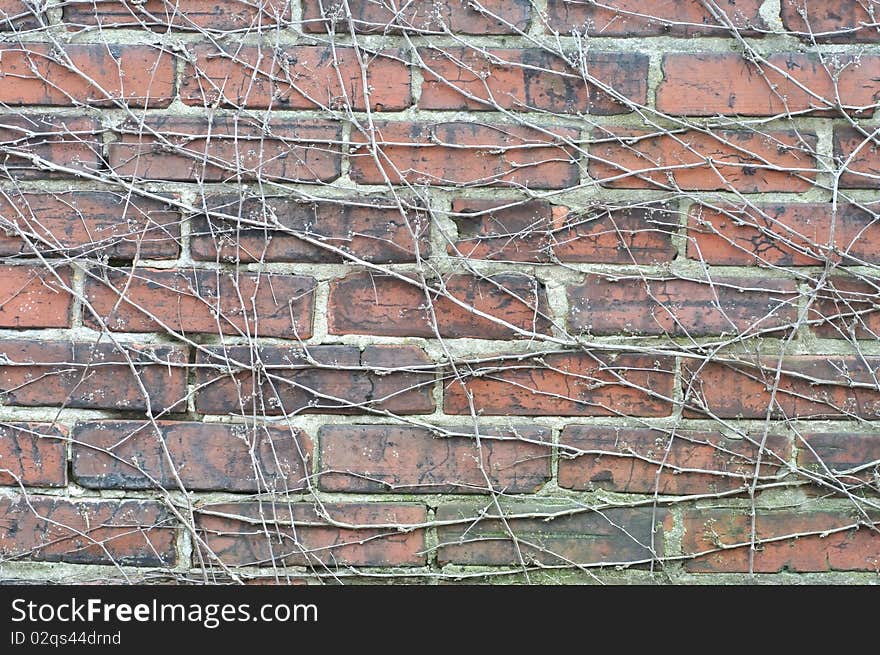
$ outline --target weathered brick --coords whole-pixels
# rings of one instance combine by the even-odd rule
[[[590,152],[589,175],[608,188],[648,188],[696,190],[734,190],[747,193],[775,191],[802,192],[811,188],[816,175],[814,158],[811,154],[817,143],[815,135],[787,130],[766,131],[716,130],[708,134],[694,131],[671,134],[635,128],[606,128],[594,131]]]
[[[535,492],[550,479],[550,448],[539,442],[549,442],[550,429],[519,424],[508,429],[480,428],[478,443],[473,426],[444,428],[457,436],[436,436],[427,428],[391,425],[325,425],[320,429],[321,465],[320,487],[328,491],[355,492],[444,493],[526,493]]]
[[[846,169],[839,179],[840,188],[871,189],[880,189],[880,143],[877,136],[870,136],[877,128],[863,124],[858,129],[851,127],[835,127],[833,134],[834,157],[840,162],[846,162]]]
[[[66,452],[67,432],[64,428],[48,423],[31,423],[0,423],[0,485],[17,486],[64,487],[67,483],[67,457]]]
[[[463,122],[427,123],[395,122],[376,123],[375,145],[381,169],[376,164],[368,140],[357,130],[352,135],[351,178],[361,184],[378,184],[408,182],[447,186],[521,185],[536,188],[557,189],[577,185],[579,174],[576,151],[561,141],[578,139],[579,131],[572,128],[551,128],[552,136],[543,131],[515,125],[493,125]]]
[[[205,199],[207,213],[193,221],[190,239],[193,258],[199,260],[233,262],[290,262],[335,263],[346,261],[344,256],[322,246],[337,249],[372,263],[400,263],[416,261],[417,256],[426,257],[430,254],[429,231],[430,219],[425,210],[417,205],[402,208],[395,200],[387,198],[354,197],[307,202],[285,197],[243,198],[240,194],[211,196]]]
[[[0,328],[37,328],[70,327],[73,296],[67,289],[71,288],[72,274],[68,267],[53,268],[49,266],[0,266]]]
[[[321,503],[321,514],[312,503],[249,503],[206,505],[197,512],[197,528],[201,530],[208,549],[228,566],[269,565],[274,564],[328,566],[393,566],[422,565],[426,563],[424,530],[418,527],[426,522],[426,510],[423,505],[394,503]]]
[[[224,106],[282,110],[293,109],[346,108],[364,110],[367,104],[362,84],[365,76],[369,91],[369,105],[374,110],[402,110],[411,104],[411,75],[400,51],[389,51],[376,54],[359,52],[354,48],[340,47],[294,46],[266,48],[239,44],[227,50],[219,46],[198,44],[192,48],[192,60],[188,64],[181,82],[181,98],[185,104],[209,107],[218,103]]]
[[[140,268],[99,270],[85,281],[85,297],[106,326],[112,331],[127,332],[142,332],[170,330],[180,333],[210,333],[307,339],[312,333],[315,279],[311,277],[279,274],[197,270],[166,270]],[[91,312],[84,308],[84,322],[98,330],[100,325]]]
[[[870,213],[852,204],[840,203],[835,210],[831,203],[792,203],[762,204],[758,203],[748,207],[732,206],[715,209],[697,204],[689,211],[687,254],[689,258],[719,265],[806,266],[824,265],[827,260],[851,265],[880,262],[880,225]]]
[[[814,54],[782,53],[767,56],[767,64],[758,64],[738,54],[699,53],[695,54],[670,54],[663,57],[663,79],[657,91],[656,103],[659,111],[675,115],[712,116],[723,114],[770,116],[818,111],[834,115],[839,102],[846,111],[855,112],[866,109],[871,113],[880,93],[880,77],[876,74],[880,61],[880,57],[868,55],[834,57],[831,61]]]
[[[140,2],[133,0],[73,0],[64,5],[63,22],[71,30],[78,30],[80,25],[99,25],[103,28],[132,27],[148,28],[164,32],[169,26],[177,30],[199,31],[203,29],[229,31],[253,30],[259,27],[268,28],[285,25],[291,18],[291,3],[287,0],[262,0],[255,2],[248,0],[176,0],[172,3],[161,0],[147,0]]]
[[[179,250],[181,214],[161,201],[118,193],[99,191],[62,191],[56,192],[6,194],[0,191],[0,215],[5,232],[0,232],[0,256],[45,254],[105,256],[112,259],[155,258],[176,258]]]
[[[23,0],[0,0],[0,31],[33,29],[40,24],[40,19],[45,19],[42,11],[27,3]]]
[[[877,24],[877,9],[873,2],[866,3],[862,0],[823,0],[819,2],[812,0],[781,0],[781,17],[786,30],[793,32],[809,42],[815,38],[817,41],[854,42],[880,42],[880,28]]]
[[[533,502],[505,506],[505,521],[499,521],[498,511],[494,506],[488,509],[470,504],[443,504],[436,510],[437,521],[461,521],[438,527],[438,560],[441,565],[448,563],[471,565],[506,565],[537,562],[550,565],[577,563],[581,565],[628,565],[646,563],[664,555],[664,529],[662,524],[666,518],[666,510],[648,507],[636,508],[615,508],[598,511],[590,511],[573,506],[542,505]],[[549,520],[542,518],[549,515],[553,517]]]
[[[759,540],[773,540],[762,543],[755,549],[753,569],[756,573],[834,571],[880,571],[880,536],[874,528],[843,529],[857,524],[862,519],[851,517],[845,513],[828,511],[763,510],[757,513],[754,536]],[[684,553],[692,555],[709,551],[716,551],[686,562],[686,569],[695,572],[748,572],[751,540],[751,519],[748,512],[736,512],[729,509],[701,509],[687,510],[684,517],[685,531],[682,547]]]
[[[626,493],[652,493],[680,495],[722,493],[747,488],[754,481],[760,455],[759,481],[767,481],[780,474],[792,451],[786,437],[770,434],[761,450],[763,436],[759,434],[747,438],[730,438],[716,432],[701,432],[677,429],[673,432],[643,428],[568,425],[563,431],[560,438],[559,483],[561,487],[579,490],[602,490]]]
[[[587,263],[648,264],[670,261],[677,255],[670,236],[677,230],[677,217],[673,209],[666,205],[654,203],[628,208],[597,206],[575,211],[563,206],[537,200],[521,202],[515,199],[460,199],[453,200],[451,217],[458,227],[459,241],[448,246],[449,254],[459,254],[467,258],[529,262],[550,262],[555,261]]]
[[[248,346],[208,347],[197,352],[196,384],[199,388],[196,398],[196,411],[214,414],[235,414],[330,413],[355,414],[378,410],[401,414],[431,413],[434,409],[432,394],[434,376],[428,367],[429,361],[423,350],[413,346],[368,346],[362,353],[354,346],[313,346],[305,353],[300,348],[265,345],[255,350]],[[395,370],[409,367],[421,367],[416,371]],[[259,374],[255,380],[253,369],[257,362]]]
[[[68,44],[59,52],[57,46],[43,43],[0,44],[0,102],[13,106],[44,105],[69,106],[117,106],[160,108],[168,106],[175,96],[175,59],[169,52],[151,46],[92,44]]]
[[[834,484],[857,485],[860,489],[866,486],[880,492],[880,435],[873,433],[835,432],[821,433],[799,433],[797,442],[798,452],[797,462],[799,467],[806,469],[823,477],[833,477]]]
[[[712,277],[709,281],[677,279],[652,279],[645,276],[616,279],[596,274],[586,276],[584,282],[568,287],[570,312],[569,323],[572,329],[597,334],[666,334],[678,336],[702,336],[724,334],[744,334],[784,328],[795,324],[798,316],[796,283],[792,280],[760,279],[737,277]]]
[[[303,29],[308,32],[326,33],[329,29],[348,34],[352,30],[361,33],[382,33],[417,32],[440,33],[451,32],[478,35],[514,34],[528,29],[531,12],[531,0],[481,0],[479,4],[483,11],[467,0],[413,0],[402,3],[376,2],[372,0],[313,0],[303,0]]]
[[[712,415],[724,418],[783,418],[832,418],[855,417],[873,419],[880,417],[880,393],[876,381],[880,372],[880,357],[831,356],[785,356],[780,365],[778,356],[768,355],[755,362],[749,361],[735,362],[685,360],[682,366],[682,385],[686,395],[686,416],[705,417],[704,406]],[[777,369],[781,371],[779,383],[775,384]],[[772,391],[776,385],[775,398]]]
[[[826,283],[816,295],[815,302],[811,303],[807,318],[812,321],[822,321],[811,328],[817,335],[827,338],[841,338],[875,339],[880,338],[880,305],[878,305],[878,287],[876,282],[837,276],[826,279]]]
[[[508,339],[523,336],[503,323],[527,332],[549,333],[550,327],[546,294],[543,284],[530,276],[519,274],[502,274],[484,278],[468,275],[451,275],[441,281],[428,281],[429,286],[436,289],[441,285],[446,292],[463,306],[437,292],[426,292],[422,287],[385,274],[355,273],[330,284],[328,330],[330,334],[361,334],[395,336],[443,337],[458,338]],[[485,318],[475,313],[479,312],[491,318]]]
[[[186,411],[186,367],[188,356],[186,349],[178,347],[123,344],[119,348],[109,343],[17,339],[0,341],[0,395],[5,405],[44,406],[142,411],[148,407],[141,386],[146,390],[152,411]]]
[[[119,141],[109,144],[109,164],[118,176],[178,181],[227,181],[260,179],[294,181],[331,181],[340,175],[341,157],[340,149],[341,129],[338,123],[326,120],[270,121],[266,127],[235,117],[215,118],[209,121],[200,117],[150,116],[137,123],[127,123],[118,129]]]
[[[699,0],[653,0],[649,3],[639,0],[548,0],[547,13],[547,24],[550,29],[566,34],[574,31],[593,36],[622,37],[661,36],[728,36],[734,28],[743,35],[759,35],[758,29],[767,29],[759,12],[762,0],[717,0],[714,4],[727,19],[719,19],[707,5]]]
[[[160,487],[180,490],[180,484],[186,491],[281,492],[305,489],[312,449],[310,439],[298,429],[252,425],[160,421],[155,423],[140,421],[96,421],[77,424],[73,436],[72,473],[78,484],[94,489],[148,489]]]
[[[469,366],[459,364],[458,371],[462,377],[444,382],[444,411],[449,414],[472,414],[467,394],[472,394],[475,411],[486,415],[565,416],[605,416],[614,415],[645,416],[668,416],[672,410],[670,401],[674,375],[672,358],[628,354],[613,354],[593,352],[580,352],[502,359]]]
[[[597,52],[590,50],[579,63],[581,70],[571,66],[561,57],[541,49],[491,49],[460,47],[418,50],[425,67],[419,105],[421,109],[472,110],[494,110],[498,107],[511,110],[603,115],[627,113],[631,110],[618,96],[644,106],[647,96],[648,57],[642,54]],[[603,88],[612,87],[616,95],[606,93]]]
[[[30,495],[0,498],[0,515],[7,518],[0,522],[0,555],[4,560],[25,559],[40,561],[88,564],[109,564],[129,566],[173,566],[176,562],[176,545],[174,525],[170,513],[157,502],[134,500],[71,500],[54,497]]]
[[[0,114],[0,171],[11,178],[20,180],[41,179],[74,175],[78,172],[97,172],[101,166],[100,124],[93,118],[80,116],[32,114]]]

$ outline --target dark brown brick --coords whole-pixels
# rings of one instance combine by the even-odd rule
[[[78,484],[94,489],[150,489],[159,487],[180,491],[180,483],[186,491],[283,492],[305,488],[312,448],[309,438],[299,430],[277,427],[229,424],[161,421],[154,423],[140,421],[97,421],[78,424],[74,431],[72,473]]]
[[[25,559],[39,561],[132,566],[173,566],[176,562],[176,545],[174,523],[169,512],[156,502],[128,500],[70,500],[62,498],[30,495],[26,497],[0,498],[0,515],[7,518],[0,522],[0,555],[4,560]]]
[[[572,67],[561,57],[542,49],[491,49],[460,47],[418,50],[425,67],[419,105],[421,109],[468,110],[495,110],[499,107],[512,110],[603,115],[627,113],[631,110],[619,97],[641,105],[645,105],[647,94],[648,56],[634,53],[609,53],[590,50],[579,63],[584,71]],[[616,95],[606,93],[602,87],[612,87]]]
[[[828,41],[844,43],[865,42],[880,42],[880,28],[877,24],[877,9],[872,2],[868,4],[862,0],[823,0],[819,2],[812,0],[781,0],[781,15],[785,29],[796,34],[810,43],[814,39],[820,42]]]
[[[833,144],[835,158],[842,163],[846,161],[846,169],[839,179],[840,188],[869,189],[880,189],[880,142],[876,136],[869,136],[876,130],[876,126],[862,125],[858,129],[851,127],[835,127],[833,134]]]
[[[321,508],[327,515],[318,514],[313,503],[246,503],[207,505],[197,514],[197,527],[201,530],[208,547],[226,566],[270,565],[275,564],[325,566],[418,566],[426,563],[424,529],[414,527],[426,522],[426,510],[423,505],[390,503],[322,503]],[[408,526],[408,532],[399,528]]]
[[[372,263],[399,263],[415,261],[417,256],[426,257],[430,254],[429,234],[430,216],[419,206],[401,208],[395,200],[388,198],[344,198],[337,201],[304,202],[284,197],[244,198],[238,194],[206,197],[207,213],[193,221],[190,240],[194,259],[208,261],[340,263],[346,259],[331,247]]]
[[[378,168],[364,135],[354,129],[352,136],[351,177],[356,182],[364,184],[382,184],[403,182],[444,186],[500,186],[521,185],[536,188],[559,189],[577,185],[579,176],[577,161],[578,155],[572,147],[564,145],[563,140],[577,140],[580,131],[572,128],[555,128],[545,131],[514,125],[492,125],[469,122],[419,123],[403,122],[377,122],[375,146],[381,150]]]
[[[874,433],[828,432],[826,433],[808,433],[800,434],[797,441],[798,453],[798,466],[827,478],[833,476],[834,485],[842,484],[880,491],[880,435]]]
[[[432,394],[434,376],[424,351],[414,346],[368,346],[362,353],[354,346],[313,346],[308,349],[308,356],[317,364],[311,364],[300,348],[267,345],[259,348],[257,354],[248,346],[211,347],[198,351],[196,381],[199,388],[196,399],[196,411],[213,414],[234,414],[329,413],[355,414],[378,410],[401,414],[431,413],[434,409]],[[253,367],[256,362],[260,363],[258,378],[254,379]],[[421,367],[413,373],[393,369]]]
[[[441,565],[448,563],[471,565],[507,565],[538,562],[549,565],[628,565],[646,563],[663,555],[665,510],[652,508],[615,508],[595,512],[571,506],[544,505],[531,502],[505,506],[505,521],[498,520],[498,510],[493,506],[488,509],[470,504],[455,504],[441,505],[436,512],[437,521],[462,521],[438,527],[438,560]]]
[[[118,129],[119,140],[109,145],[109,164],[115,173],[123,177],[178,181],[211,181],[215,182],[258,179],[313,182],[332,181],[340,175],[341,157],[340,149],[341,129],[338,123],[325,120],[271,121],[265,128],[243,119],[222,117],[208,121],[200,117],[150,116],[137,123],[127,123]]]
[[[0,115],[0,173],[13,179],[23,180],[53,178],[74,175],[78,172],[97,172],[101,165],[100,125],[96,119],[79,116],[60,116],[18,113]]]
[[[32,340],[0,340],[0,394],[5,405],[40,406],[144,411],[147,406],[147,400],[141,390],[141,384],[146,389],[153,412],[170,410],[186,411],[186,367],[188,356],[186,349],[178,347],[126,344],[120,349],[108,343]]]
[[[169,26],[176,30],[196,31],[207,30],[237,31],[252,30],[259,26],[264,29],[287,24],[291,18],[291,3],[287,0],[261,0],[255,3],[248,0],[175,0],[172,5],[163,0],[146,0],[142,3],[129,0],[74,0],[64,5],[63,20],[69,30],[77,30],[83,25],[99,25],[103,28],[149,28],[164,33]]]
[[[531,12],[531,0],[481,0],[479,4],[483,11],[467,0],[413,0],[395,4],[370,0],[309,0],[303,0],[303,28],[309,32],[327,33],[328,29],[347,34],[352,30],[361,33],[386,33],[413,32],[444,33],[448,30],[455,33],[479,35],[512,34],[528,29]]]
[[[819,321],[812,329],[818,335],[825,338],[839,338],[880,339],[880,305],[878,305],[878,284],[871,279],[856,279],[837,276],[829,278],[817,293],[807,317],[812,321]]]
[[[548,28],[568,35],[572,31],[600,37],[685,36],[693,37],[708,36],[722,37],[730,35],[733,28],[745,35],[757,35],[756,29],[767,29],[759,12],[762,0],[716,0],[715,5],[727,18],[729,24],[716,18],[708,6],[698,0],[653,0],[649,3],[639,0],[603,0],[599,2],[576,0],[548,0],[547,13]]]
[[[794,280],[719,277],[713,276],[710,281],[674,279],[653,279],[646,277],[613,279],[602,275],[588,275],[583,283],[568,287],[571,329],[603,335],[625,333],[688,336],[755,333],[793,326],[797,320],[797,289]]]
[[[723,493],[739,489],[746,490],[754,480],[759,456],[761,460],[759,481],[768,481],[782,472],[790,456],[791,448],[786,437],[770,434],[761,450],[763,436],[759,434],[748,438],[730,438],[714,432],[700,432],[677,429],[673,432],[641,428],[620,428],[609,426],[591,426],[569,425],[563,430],[560,439],[559,483],[561,487],[579,490],[603,490],[627,493],[653,493],[679,495]]]
[[[67,483],[67,456],[66,452],[67,430],[50,423],[32,423],[0,423],[0,485],[17,486],[64,487]]]
[[[550,479],[550,449],[539,442],[549,442],[550,432],[547,428],[519,425],[508,429],[480,428],[480,440],[476,439],[473,426],[444,428],[457,436],[436,436],[426,428],[386,425],[324,425],[318,437],[321,445],[321,488],[329,491],[356,492],[443,493],[487,493],[493,490],[503,493],[533,493]]]
[[[355,273],[332,283],[330,287],[328,330],[330,334],[363,334],[393,336],[445,337],[456,338],[511,339],[522,335],[502,323],[530,333],[548,333],[550,329],[546,293],[542,283],[531,277],[520,274],[502,274],[484,278],[468,275],[452,275],[442,281],[443,288],[455,301],[439,293],[427,292],[422,287],[389,275],[366,273]],[[429,285],[436,289],[440,282],[429,281]],[[474,312],[479,312],[492,318],[484,318]]]
[[[663,204],[649,203],[629,208],[618,208],[598,206],[576,211],[544,201],[522,201],[515,199],[459,199],[453,200],[451,219],[458,225],[459,241],[447,247],[450,254],[459,254],[467,258],[529,262],[550,262],[644,264],[670,261],[677,255],[670,236],[678,229],[675,210]]]

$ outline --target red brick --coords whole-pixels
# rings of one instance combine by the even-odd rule
[[[845,339],[855,337],[859,339],[880,339],[880,307],[877,302],[878,290],[876,282],[842,277],[831,277],[816,295],[815,303],[811,304],[808,319],[812,321],[822,321],[811,328],[820,337]]]
[[[79,172],[97,172],[101,165],[100,123],[96,120],[88,117],[17,113],[13,114],[0,114],[0,173],[19,180],[42,179],[68,176]],[[57,170],[58,167],[70,170]]]
[[[169,512],[156,502],[135,500],[85,500],[77,501],[54,497],[30,495],[26,497],[0,498],[0,514],[7,519],[0,522],[0,555],[4,560],[25,559],[38,561],[135,566],[173,566],[177,560],[174,525]]]
[[[72,277],[70,269],[66,267],[53,268],[49,266],[0,266],[0,328],[41,328],[70,327],[73,296],[66,289],[70,288]]]
[[[32,340],[0,340],[0,394],[5,405],[40,406],[143,411],[147,406],[140,384],[146,389],[153,412],[170,410],[185,411],[187,350],[178,347],[125,344],[119,348],[109,343]]]
[[[859,129],[848,127],[835,127],[833,134],[834,157],[842,163],[846,163],[846,171],[839,177],[839,184],[841,188],[851,188],[876,189],[880,188],[880,143],[877,136],[870,138],[863,135],[862,130],[870,136],[878,127],[862,124]]]
[[[566,207],[539,200],[521,201],[514,199],[459,199],[453,201],[451,218],[457,224],[459,240],[448,248],[449,253],[475,259],[544,263],[555,261],[587,263],[648,264],[670,261],[677,255],[670,236],[677,230],[677,217],[671,208],[657,203],[617,209],[600,205],[576,211]]]
[[[728,36],[732,31],[727,22],[717,19],[707,5],[699,0],[653,0],[649,3],[639,0],[548,0],[547,23],[550,29],[567,34],[574,30],[587,35],[612,37],[647,36]],[[757,35],[756,29],[767,29],[759,12],[762,0],[716,0],[715,5],[727,18],[730,25],[742,34]]]
[[[298,429],[247,425],[160,421],[155,424],[142,421],[96,421],[77,424],[73,438],[72,473],[78,484],[94,489],[149,489],[161,487],[171,490],[180,490],[180,483],[186,491],[283,492],[305,488],[312,448],[309,438]]]
[[[479,6],[486,10],[482,12],[467,0],[413,0],[401,3],[377,2],[373,0],[348,0],[345,4],[340,0],[303,0],[303,29],[308,32],[326,33],[330,29],[346,34],[353,29],[359,33],[376,33],[423,32],[444,33],[448,31],[463,34],[479,35],[512,34],[527,30],[531,14],[531,2],[527,0],[480,0]]]
[[[687,254],[689,258],[719,265],[810,266],[824,265],[826,261],[845,263],[850,265],[880,262],[880,226],[870,213],[854,205],[839,203],[836,213],[831,203],[757,204],[748,207],[724,206],[715,209],[695,204],[689,213]]]
[[[591,426],[569,425],[563,430],[560,440],[559,485],[565,488],[590,491],[599,489],[624,493],[655,493],[672,495],[713,494],[747,489],[754,480],[760,454],[761,459],[759,481],[768,481],[780,474],[792,453],[787,438],[770,434],[762,451],[760,434],[745,438],[730,438],[714,432],[700,432],[685,430],[664,431],[645,428],[620,428],[608,426]]]
[[[550,333],[546,293],[542,284],[533,278],[523,274],[503,274],[484,278],[468,275],[451,275],[441,281],[445,292],[464,306],[438,293],[426,293],[424,288],[385,274],[355,273],[330,284],[328,330],[330,334],[365,334],[383,336],[405,336],[458,338],[507,339],[525,336],[498,321],[530,333]],[[438,288],[440,281],[427,281],[432,288]],[[479,316],[477,311],[491,318]]]
[[[645,277],[610,278],[603,275],[587,275],[583,283],[568,287],[570,311],[569,322],[572,329],[597,334],[617,334],[624,333],[690,336],[755,333],[775,329],[783,329],[796,323],[798,292],[793,280],[761,279],[738,277],[712,277],[710,281],[675,279],[652,279]]]
[[[686,393],[686,416],[703,417],[706,413],[696,408],[705,406],[711,414],[723,418],[767,418],[768,412],[772,418],[832,418],[855,417],[874,419],[880,417],[880,393],[876,381],[880,372],[880,357],[829,356],[791,356],[783,358],[780,368],[777,356],[769,355],[756,362],[733,363],[714,361],[707,363],[695,360],[684,360],[682,385]],[[778,367],[782,372],[772,408],[771,397]]]
[[[258,349],[259,361],[250,346],[209,347],[198,351],[197,359],[196,383],[199,389],[196,399],[196,411],[212,414],[237,414],[326,413],[356,414],[383,411],[399,414],[431,413],[434,409],[432,394],[434,377],[428,366],[430,361],[422,350],[413,346],[368,346],[362,353],[354,346],[314,346],[307,349],[313,365],[300,348],[267,345]],[[261,371],[255,381],[253,371],[255,360],[261,364]],[[422,369],[412,372],[397,370],[414,367]]]
[[[325,425],[320,429],[321,465],[320,488],[329,491],[350,492],[449,493],[488,493],[493,490],[503,493],[530,493],[536,491],[551,478],[549,447],[539,442],[549,442],[550,429],[533,426],[514,426],[509,429],[480,428],[479,446],[472,426],[444,428],[457,436],[434,435],[428,428],[390,425]]]
[[[390,503],[322,503],[320,515],[312,503],[249,503],[206,505],[197,513],[197,526],[202,532],[208,547],[226,566],[268,565],[274,564],[322,566],[418,566],[426,563],[424,530],[416,527],[426,523],[426,511],[423,505]],[[399,528],[408,526],[408,532]]]
[[[51,44],[30,43],[26,44],[0,44],[0,102],[13,106],[44,105],[69,106],[93,105],[91,106],[168,107],[175,95],[175,61],[172,55],[152,46],[92,44],[66,44],[61,52]]]
[[[754,555],[754,569],[755,573],[843,571],[880,571],[880,536],[876,531],[866,527],[844,530],[848,526],[854,526],[861,520],[839,512],[823,511],[764,510],[757,513],[756,534],[758,540],[771,540],[758,546]],[[682,547],[685,554],[695,554],[710,551],[717,551],[686,562],[686,569],[695,572],[748,572],[751,537],[751,521],[747,511],[738,513],[729,509],[696,509],[685,512],[685,534]]]
[[[475,411],[486,415],[577,416],[601,416],[616,415],[641,416],[668,416],[672,411],[670,403],[674,373],[671,358],[624,354],[581,352],[504,359],[468,366],[459,363],[458,370],[462,377],[445,382],[444,411],[449,414],[471,414],[467,393],[472,393]]]
[[[781,17],[786,30],[796,33],[806,40],[845,42],[880,42],[880,29],[877,25],[877,9],[872,2],[868,4],[862,0],[823,0],[819,2],[812,0],[781,0]],[[868,10],[873,9],[873,16]]]
[[[45,19],[44,14],[40,11],[36,10],[23,0],[0,0],[0,30],[4,31],[11,30],[33,29],[40,24],[39,18]]]
[[[119,129],[119,141],[109,145],[109,164],[118,176],[178,181],[234,181],[238,180],[331,181],[340,175],[341,156],[340,147],[341,129],[336,122],[322,120],[270,121],[267,135],[262,126],[234,117],[215,118],[210,122],[198,117],[151,116],[138,123],[128,123]]]
[[[855,112],[860,108],[872,108],[880,95],[880,77],[876,74],[880,58],[872,55],[824,57],[824,62],[815,54],[783,53],[767,56],[767,64],[757,64],[738,54],[699,53],[695,54],[670,54],[663,57],[663,79],[657,91],[657,110],[674,115],[712,116],[726,114],[769,116],[817,111],[833,115],[839,101],[847,111]]]
[[[872,488],[875,492],[880,490],[880,435],[873,433],[834,432],[830,433],[806,433],[798,435],[798,466],[826,478],[832,478],[836,485],[842,483],[846,485]]]
[[[605,115],[626,113],[631,111],[626,105],[604,91],[601,87],[611,87],[618,95],[643,106],[647,97],[648,56],[634,53],[608,53],[589,51],[582,62],[583,71],[568,65],[565,59],[542,49],[490,49],[459,47],[445,48],[418,50],[425,67],[419,105],[421,109],[474,110],[494,110],[498,107],[512,110]]]
[[[582,565],[615,564],[626,565],[646,563],[664,554],[664,531],[662,524],[666,517],[666,510],[648,507],[638,508],[614,508],[601,511],[592,511],[572,506],[542,505],[532,502],[505,507],[506,518],[503,522],[498,519],[498,510],[493,506],[488,508],[466,504],[441,505],[436,512],[437,521],[461,521],[438,527],[438,562],[471,565],[511,565],[537,562],[550,565]],[[525,518],[534,512],[540,518]],[[554,516],[551,520],[543,519],[548,515]]]
[[[315,279],[311,277],[279,274],[197,270],[163,270],[140,268],[136,269],[111,269],[94,272],[100,279],[89,277],[85,285],[85,297],[111,331],[128,332],[173,331],[179,333],[200,333],[309,339],[312,331]],[[97,330],[101,326],[88,309],[84,309],[84,322]]]
[[[238,45],[228,50],[212,45],[198,44],[192,50],[193,61],[188,64],[181,83],[181,98],[185,104],[209,107],[218,103],[222,106],[283,110],[332,108],[364,110],[366,105],[363,89],[363,76],[366,75],[369,91],[370,107],[375,110],[402,110],[411,104],[411,79],[409,70],[400,50],[371,54],[344,47],[291,46],[266,48]]]
[[[8,194],[0,197],[0,213],[7,225],[8,232],[0,232],[0,256],[46,254],[105,256],[113,259],[154,258],[176,258],[179,251],[181,213],[160,201],[111,192],[93,191],[62,191],[55,192]]]
[[[366,184],[386,184],[386,177],[393,183],[408,182],[447,186],[521,185],[536,188],[557,189],[577,185],[579,177],[576,154],[573,148],[562,145],[560,139],[534,129],[512,125],[491,125],[463,122],[429,123],[385,122],[376,124],[376,146],[382,170],[377,167],[363,134],[354,131],[350,175],[355,182]],[[579,132],[572,128],[553,128],[552,133],[563,139],[577,140]]]
[[[254,2],[247,0],[176,0],[172,3],[161,0],[147,0],[140,2],[129,0],[74,0],[64,5],[63,21],[69,30],[78,30],[81,25],[99,25],[103,28],[128,27],[145,27],[163,32],[170,26],[177,30],[199,31],[203,29],[228,31],[235,31],[264,29],[287,24],[291,17],[289,0],[261,0]]]
[[[0,427],[0,485],[15,486],[64,487],[67,483],[67,457],[66,453],[67,433],[65,429],[49,423],[35,423],[3,423]]]
[[[400,263],[416,261],[416,253],[423,257],[430,255],[429,233],[430,219],[425,210],[418,206],[400,207],[395,199],[362,197],[306,202],[287,197],[243,198],[240,194],[208,196],[204,201],[210,213],[195,219],[191,228],[190,243],[194,259],[210,261],[339,263],[345,261],[344,256],[326,248],[322,244],[374,263]],[[301,235],[313,241],[308,241],[295,235]]]
[[[816,148],[815,135],[780,130],[763,132],[752,131],[715,130],[710,134],[694,131],[671,134],[654,132],[633,128],[609,128],[595,131],[590,152],[589,175],[607,188],[652,188],[694,190],[734,190],[747,193],[775,191],[802,192],[810,189],[816,174],[812,155],[808,153]]]

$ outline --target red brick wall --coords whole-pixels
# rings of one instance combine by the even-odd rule
[[[71,0],[42,8],[17,0],[0,3],[0,581],[282,581],[739,582],[754,574],[776,582],[871,582],[880,571],[880,281],[878,277],[880,34],[872,2],[603,0],[361,1]]]

